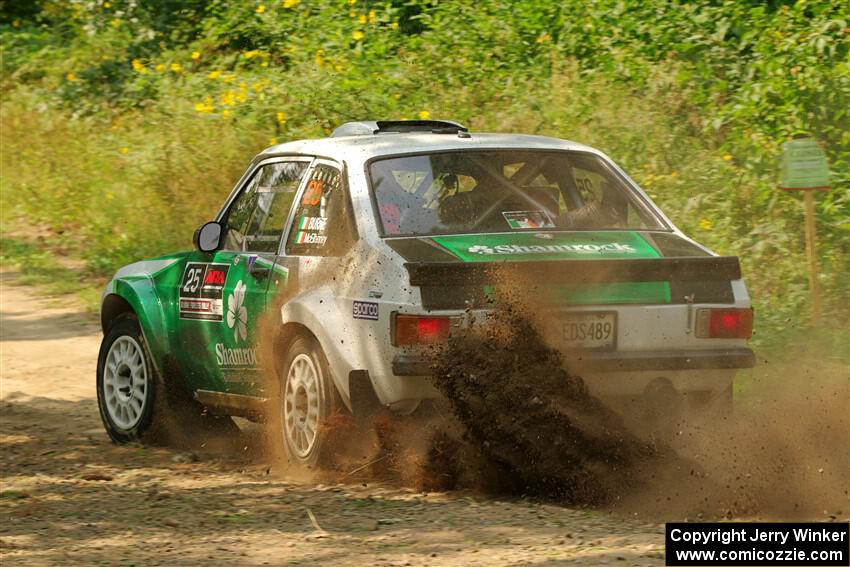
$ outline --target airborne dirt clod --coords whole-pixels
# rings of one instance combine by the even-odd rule
[[[582,379],[565,371],[560,353],[546,346],[520,306],[505,304],[477,324],[455,336],[434,357],[434,383],[449,402],[453,414],[463,426],[468,443],[503,472],[503,483],[516,492],[547,497],[570,503],[601,504],[611,499],[623,484],[632,484],[635,471],[642,463],[658,457],[658,450],[643,442],[628,431],[618,416],[589,394]]]

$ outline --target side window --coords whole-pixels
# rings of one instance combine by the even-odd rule
[[[249,183],[232,204],[227,216],[225,237],[223,250],[275,253],[278,249],[285,223],[296,192],[309,163],[301,160],[268,164],[257,170]]]
[[[351,219],[347,211],[347,198],[343,193],[340,171],[335,167],[320,163],[313,171],[299,202],[287,240],[286,253],[290,255],[328,256],[337,255],[346,243],[352,233]]]

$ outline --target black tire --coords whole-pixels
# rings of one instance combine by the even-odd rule
[[[108,435],[116,443],[122,444],[141,440],[151,426],[156,403],[157,377],[150,360],[146,343],[137,319],[133,314],[125,314],[117,319],[103,339],[98,357],[96,383],[98,406],[102,421]]]
[[[103,424],[109,436],[115,443],[122,444],[133,442],[189,448],[198,448],[212,438],[235,438],[241,431],[230,417],[208,415],[203,406],[192,398],[191,391],[180,378],[168,373],[170,380],[164,380],[150,359],[150,353],[136,315],[129,312],[116,319],[101,344],[97,368],[97,394],[99,410]],[[108,385],[106,364],[112,346],[119,340],[129,340],[140,346],[147,380],[144,403],[138,419],[131,425],[119,423],[110,407],[110,389]]]
[[[278,373],[279,377],[277,404],[273,411],[274,435],[282,447],[284,456],[291,465],[312,468],[324,463],[328,436],[326,420],[337,411],[337,396],[326,357],[314,337],[306,335],[298,335],[289,344]],[[304,380],[299,387],[298,380],[290,374],[308,370],[315,381],[314,389]],[[315,408],[311,398],[315,394]]]

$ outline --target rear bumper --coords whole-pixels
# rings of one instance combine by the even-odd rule
[[[731,349],[696,350],[670,352],[662,351],[615,352],[586,352],[573,356],[567,355],[567,365],[576,371],[597,373],[614,372],[669,371],[732,369],[751,368],[755,366],[755,355],[750,348],[733,348]],[[425,358],[413,355],[396,355],[392,362],[392,372],[397,376],[425,376],[431,374],[431,363]]]

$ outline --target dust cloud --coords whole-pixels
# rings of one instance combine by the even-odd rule
[[[529,303],[528,282],[502,274],[501,294],[486,317],[452,336],[446,344],[430,350],[434,383],[442,398],[425,402],[411,417],[380,412],[367,424],[357,422],[341,402],[321,427],[330,434],[323,467],[310,470],[294,469],[285,461],[280,434],[267,424],[257,458],[271,462],[277,474],[320,482],[392,483],[427,491],[466,489],[501,495],[525,495],[573,505],[587,505],[646,520],[703,519],[746,517],[769,519],[825,519],[849,517],[848,494],[850,467],[850,399],[847,368],[801,351],[792,361],[758,361],[732,416],[684,415],[669,439],[660,439],[632,421],[626,423],[615,411],[589,393],[581,377],[568,372],[564,355],[549,346],[543,333],[551,306]],[[272,404],[279,374],[278,310],[296,291],[319,285],[343,286],[357,265],[346,259],[340,265],[317,272],[279,294],[260,328],[259,354]]]
[[[496,309],[472,330],[456,336],[435,355],[434,381],[448,401],[454,416],[464,427],[463,439],[511,477],[513,490],[573,504],[589,504],[648,519],[747,517],[778,519],[831,519],[847,517],[850,464],[850,400],[847,369],[838,363],[829,364],[802,349],[794,361],[761,361],[746,381],[746,387],[733,415],[682,415],[671,438],[662,441],[633,421],[625,422],[601,401],[589,395],[581,377],[567,373],[562,355],[547,346],[538,329],[549,310],[501,300]]]

